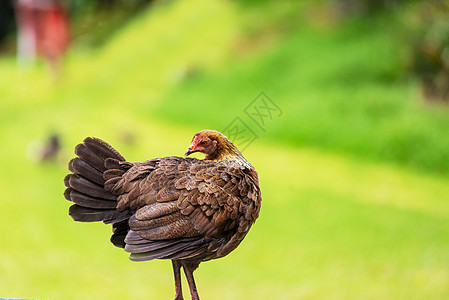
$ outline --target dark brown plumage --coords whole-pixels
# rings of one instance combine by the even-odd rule
[[[192,142],[184,157],[164,157],[137,163],[126,161],[122,155],[104,141],[94,138],[87,138],[74,149],[77,156],[69,162],[69,170],[73,173],[66,176],[64,181],[67,188],[64,194],[65,198],[75,203],[69,208],[69,213],[75,221],[87,222],[100,221],[113,226],[112,243],[130,253],[130,259],[134,261],[145,261],[155,259],[172,259],[175,280],[175,299],[183,299],[179,271],[183,267],[190,289],[192,299],[199,299],[193,276],[193,272],[201,262],[222,257],[228,254],[240,244],[259,214],[261,198],[257,172],[227,138],[219,132],[211,130],[203,130],[194,135]],[[186,157],[193,152],[201,152],[207,154],[204,160]]]

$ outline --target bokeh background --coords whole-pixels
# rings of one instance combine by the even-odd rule
[[[98,1],[76,0],[61,2],[35,52],[19,43],[30,15],[21,15],[34,1],[1,1],[0,12],[0,297],[55,299],[170,299],[175,295],[170,261],[131,263],[124,252],[109,243],[111,228],[102,224],[74,223],[68,215],[69,203],[63,198],[63,180],[75,145],[88,136],[100,137],[115,146],[129,161],[140,161],[160,156],[183,155],[194,133],[202,129],[225,130],[243,150],[243,154],[259,171],[263,199],[260,217],[240,247],[223,259],[202,264],[195,275],[202,299],[449,299],[449,9],[448,0],[402,0],[236,1],[226,0],[156,1],[132,0]],[[45,1],[39,12],[53,6],[53,1]]]

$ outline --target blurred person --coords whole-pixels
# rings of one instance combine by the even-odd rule
[[[47,62],[54,76],[59,77],[61,70],[61,61],[70,43],[70,32],[69,17],[66,9],[60,1],[52,0],[18,0],[15,6],[16,10],[18,29],[18,60],[20,65],[34,60],[37,55],[43,57]]]

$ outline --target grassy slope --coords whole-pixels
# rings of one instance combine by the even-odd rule
[[[264,139],[297,146],[307,144],[377,160],[385,160],[438,173],[449,174],[449,161],[447,157],[449,142],[445,137],[449,128],[449,116],[446,109],[423,105],[417,84],[406,80],[401,75],[407,60],[406,41],[400,33],[398,21],[392,16],[381,15],[374,18],[357,20],[314,26],[300,22],[274,47],[254,59],[229,65],[223,73],[209,74],[187,81],[167,97],[155,114],[169,120],[197,125],[204,124],[216,128],[224,128],[238,114],[251,123],[242,111],[261,91],[265,91],[285,112],[280,119],[267,125],[266,132],[259,132]],[[206,99],[207,105],[194,101],[199,98]],[[219,119],[211,112],[221,112]],[[271,33],[261,30],[261,35]]]
[[[192,28],[184,24],[182,3],[146,14],[125,30],[101,52],[81,58],[74,55],[68,65],[67,76],[56,88],[42,76],[42,70],[17,73],[13,62],[3,61],[0,68],[1,126],[0,185],[1,195],[0,208],[3,245],[0,250],[0,297],[67,299],[169,299],[173,294],[171,267],[169,262],[130,263],[123,252],[109,244],[110,227],[100,224],[74,223],[67,215],[68,204],[62,197],[63,187],[62,182],[73,147],[87,135],[103,137],[117,147],[128,159],[136,161],[156,156],[182,154],[193,133],[205,125],[221,126],[207,121],[199,127],[174,125],[166,121],[149,120],[154,108],[160,104],[158,98],[177,83],[170,76],[186,66],[200,64],[212,69],[219,65],[234,36],[235,9],[227,4],[216,6],[209,1],[198,1],[205,6],[190,17],[200,21]],[[423,174],[389,165],[375,165],[354,159],[303,147],[299,149],[278,141],[269,145],[260,138],[245,151],[245,155],[257,168],[260,174],[264,200],[260,218],[242,245],[228,257],[202,265],[196,274],[201,296],[207,299],[446,299],[449,294],[447,283],[449,279],[449,204],[446,200],[449,190],[448,178]],[[60,163],[40,164],[30,160],[27,154],[32,139],[41,138],[49,129],[57,129],[63,136],[63,152]],[[194,33],[214,30],[203,26],[212,16],[229,40],[218,39],[211,58],[195,51],[203,35]],[[178,31],[190,33],[190,39],[197,37],[197,42],[165,39],[161,26],[175,20]],[[155,53],[147,56],[142,36],[146,34],[161,42],[152,47]],[[135,144],[127,144],[121,141],[120,135],[133,130]],[[236,109],[230,112],[224,109],[217,119],[225,120],[235,116]],[[180,50],[174,63],[171,54],[164,55],[174,44]],[[287,132],[296,132],[292,123]],[[25,89],[19,82],[30,82]],[[290,107],[282,106],[287,116]],[[209,86],[200,86],[207,94]],[[172,107],[174,116],[179,103]],[[217,14],[203,13],[211,9]],[[235,103],[237,111],[242,103]]]

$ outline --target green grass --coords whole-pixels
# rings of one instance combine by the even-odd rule
[[[264,133],[257,129],[260,137],[243,152],[260,173],[263,201],[260,217],[241,246],[227,257],[202,264],[195,275],[202,299],[447,299],[449,274],[449,180],[447,176],[415,170],[422,165],[398,166],[399,158],[382,154],[377,143],[387,136],[387,128],[392,129],[401,147],[423,153],[408,147],[417,141],[413,136],[428,138],[429,159],[420,157],[434,171],[433,150],[443,154],[445,140],[436,142],[444,127],[445,113],[426,109],[422,110],[412,101],[416,95],[415,85],[397,80],[394,42],[375,29],[354,21],[337,29],[308,27],[275,37],[259,49],[235,58],[235,46],[246,33],[240,30],[243,10],[231,3],[197,0],[198,8],[186,15],[186,2],[175,2],[149,10],[120,32],[107,46],[92,53],[72,53],[67,62],[66,75],[56,84],[46,76],[44,67],[22,71],[16,70],[14,61],[0,60],[0,172],[2,245],[0,252],[0,297],[55,299],[169,299],[174,295],[171,265],[168,261],[131,263],[124,252],[110,244],[110,225],[74,223],[66,212],[71,204],[63,199],[63,178],[67,172],[66,164],[73,155],[73,147],[87,136],[97,136],[109,141],[130,161],[139,161],[160,156],[183,155],[195,131],[209,127],[221,129],[237,116],[244,117],[243,108],[263,88],[284,111],[283,116],[271,122]],[[33,161],[36,140],[42,140],[50,130],[62,135],[62,152],[57,162],[45,164]],[[377,64],[365,61],[361,56],[382,56],[385,60]],[[182,77],[191,67],[199,71],[191,77]],[[369,29],[371,33],[358,42],[359,34]],[[167,35],[164,29],[169,23],[174,36]],[[131,135],[134,142],[129,144],[124,137]],[[294,57],[311,57],[315,60],[299,60]],[[200,50],[209,44],[207,56]],[[364,72],[358,75],[354,63]],[[379,42],[385,52],[378,53]]]
[[[355,155],[379,161],[387,161],[441,174],[449,174],[449,162],[448,158],[449,140],[445,138],[449,128],[448,108],[426,105],[421,98],[420,86],[414,79],[406,76],[404,70],[408,60],[406,39],[400,34],[401,28],[394,16],[380,15],[367,19],[354,19],[319,27],[300,22],[289,31],[277,45],[250,60],[241,60],[216,73],[208,73],[186,81],[165,98],[155,112],[155,117],[198,126],[203,124],[215,128],[223,128],[238,115],[242,116],[257,132],[257,128],[242,111],[262,91],[268,94],[284,112],[283,116],[266,125],[266,132],[258,131],[259,135],[267,141],[290,144],[296,146],[309,145]],[[194,100],[205,99],[205,103]],[[217,119],[215,112],[221,112]]]
[[[260,217],[243,244],[233,253],[226,258],[202,264],[196,275],[202,297],[206,299],[270,299],[274,297],[285,299],[445,299],[449,294],[446,282],[449,278],[449,204],[445,197],[449,192],[448,179],[411,172],[387,165],[376,165],[310,149],[283,149],[255,142],[244,154],[258,168],[263,192],[263,206]],[[127,254],[109,244],[110,227],[102,224],[83,224],[73,222],[67,215],[68,204],[62,197],[63,188],[62,179],[66,172],[64,163],[45,165],[28,161],[21,152],[2,158],[2,165],[8,167],[1,178],[10,179],[2,182],[3,199],[0,208],[5,214],[2,219],[2,228],[6,228],[0,266],[4,275],[0,280],[1,296],[37,298],[96,299],[105,297],[113,299],[132,298],[166,299],[172,297],[172,276],[170,262],[131,263],[127,258]],[[132,148],[118,144],[117,148],[129,159],[141,160],[160,155],[182,154],[194,129],[138,120],[135,125],[138,129],[138,143]],[[155,144],[145,139],[146,132],[151,132],[151,140],[156,140]],[[77,141],[73,141],[63,149],[69,151]],[[83,124],[86,129],[96,124]],[[26,146],[14,141],[21,149]]]

